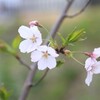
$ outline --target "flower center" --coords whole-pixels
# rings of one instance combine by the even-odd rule
[[[33,34],[33,37],[29,39],[32,40],[32,42],[36,42],[36,38]]]
[[[47,58],[49,54],[48,54],[47,50],[46,52],[43,52],[43,57]]]

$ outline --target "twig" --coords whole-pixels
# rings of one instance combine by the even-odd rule
[[[21,58],[17,55],[17,56],[14,57],[21,63],[21,64],[29,69],[31,69],[29,65],[28,65],[24,62],[23,62]]]
[[[46,43],[44,44],[48,43],[49,38],[50,40],[50,36],[52,36],[52,38],[54,38],[56,34],[56,33],[58,30],[60,26],[65,18],[65,14],[69,11],[69,9],[74,1],[75,0],[69,0],[67,4],[67,1],[65,7],[60,16],[52,28],[50,32],[51,35],[49,35],[48,36],[46,40],[48,40],[44,42]]]
[[[49,35],[44,43],[44,44],[48,44],[48,40],[50,39],[50,36],[52,36],[52,38],[55,38],[57,32],[64,19],[66,18],[65,14],[68,13],[69,9],[73,3],[74,0],[69,0],[67,4],[67,1],[64,9],[61,15],[56,22],[51,30],[50,34],[52,35],[50,35]],[[19,99],[20,100],[26,100],[27,97],[32,86],[33,80],[34,76],[35,77],[37,67],[35,62],[34,69],[32,70],[30,70],[25,82],[20,96]],[[37,82],[40,83],[44,78],[47,74],[48,70],[47,72],[45,72],[43,76],[39,79],[41,80]]]
[[[49,68],[47,68],[42,77],[34,84],[33,85],[33,86],[37,86],[45,77],[47,74],[49,70]]]
[[[33,69],[29,71],[28,75],[27,76],[26,81],[24,83],[23,90],[22,88],[22,93],[19,98],[19,100],[26,100],[30,90],[32,86],[33,79],[35,76],[37,69],[36,65],[37,67],[36,63],[32,65]]]
[[[67,15],[66,13],[65,17],[70,18],[71,18],[75,17],[79,15],[83,12],[84,12],[84,11],[90,3],[91,1],[92,0],[88,0],[84,7],[78,12],[72,15]]]

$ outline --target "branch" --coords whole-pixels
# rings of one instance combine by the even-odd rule
[[[72,15],[67,15],[66,13],[65,17],[69,18],[73,18],[79,15],[83,12],[84,12],[84,11],[90,3],[91,1],[92,0],[88,0],[84,7],[78,12]]]
[[[23,90],[22,88],[22,93],[19,98],[19,100],[26,100],[30,90],[32,86],[33,79],[35,76],[37,69],[36,65],[37,67],[36,63],[34,64],[32,64],[33,69],[31,70],[29,70],[29,72],[27,76],[26,81],[24,83]]]
[[[44,43],[44,44],[48,44],[48,40],[50,39],[50,36],[52,36],[52,38],[55,38],[57,32],[61,25],[63,21],[66,17],[65,15],[67,14],[70,8],[73,3],[74,0],[68,0],[68,4],[67,1],[65,7],[63,10],[60,16],[56,22],[51,30],[50,34],[52,35],[50,35],[49,35]],[[37,67],[36,63],[35,62],[34,66],[31,67],[31,68],[35,67],[34,68],[33,70],[29,70],[29,72],[23,87],[22,92],[19,98],[19,100],[26,100],[27,97],[32,86],[33,81],[33,77],[34,78],[36,73]],[[36,85],[42,81],[45,77],[47,74],[48,70],[49,71],[48,68],[40,79],[36,84]]]
[[[66,4],[60,16],[57,20],[53,27],[52,28],[50,32],[50,34],[47,38],[46,40],[48,41],[45,41],[45,44],[48,43],[49,38],[50,40],[50,35],[53,39],[54,37],[55,39],[56,33],[60,27],[62,23],[65,18],[65,15],[69,10],[71,6],[74,1],[75,0],[68,0],[68,4],[66,1]]]
[[[47,68],[45,72],[41,78],[34,84],[33,85],[33,86],[37,86],[45,77],[47,74],[49,70],[49,68]]]
[[[24,62],[23,62],[21,58],[17,55],[17,56],[14,57],[23,65],[29,69],[31,69],[29,65],[28,65]]]

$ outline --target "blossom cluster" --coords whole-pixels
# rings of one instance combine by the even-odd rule
[[[57,63],[55,58],[59,56],[57,52],[56,51],[58,50],[56,50],[51,47],[46,45],[42,45],[43,40],[42,39],[42,35],[40,31],[39,31],[37,26],[41,27],[41,25],[36,21],[31,21],[29,24],[30,27],[24,26],[22,25],[18,30],[18,31],[20,35],[24,40],[20,43],[19,48],[22,53],[31,53],[31,61],[33,62],[37,62],[38,68],[39,70],[43,70],[47,68],[51,69],[56,67]],[[100,46],[99,48],[95,48],[93,52],[92,53],[86,52],[83,53],[89,57],[89,58],[86,59],[85,64],[85,66],[84,64],[87,74],[87,76],[85,80],[85,83],[89,86],[92,81],[93,74],[99,74],[100,72],[100,61],[96,60],[100,57]],[[62,51],[62,49],[59,51],[61,51],[65,54],[66,54],[70,55],[71,51],[68,50]]]
[[[88,86],[89,86],[92,81],[93,74],[100,74],[100,61],[99,61],[96,59],[100,57],[100,48],[95,48],[93,52],[92,53],[88,53],[86,52],[85,54],[90,57],[86,59],[88,60],[85,61],[85,68],[87,72],[87,76],[85,82]]]
[[[55,68],[57,63],[56,64],[56,60],[55,58],[59,56],[53,48],[45,45],[41,45],[43,41],[42,40],[42,35],[38,29],[37,25],[38,26],[39,25],[37,21],[33,21],[29,23],[30,27],[25,26],[23,25],[19,27],[18,31],[20,35],[24,40],[20,43],[19,48],[22,53],[30,53],[31,51],[31,61],[33,62],[37,62],[38,66],[39,71],[40,70],[43,70],[47,68],[48,67],[50,69]]]

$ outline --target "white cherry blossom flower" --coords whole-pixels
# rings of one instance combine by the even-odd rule
[[[36,49],[38,50],[33,51],[31,55],[31,61],[34,62],[38,62],[38,68],[39,70],[43,70],[47,68],[48,67],[50,69],[55,68],[57,63],[56,64],[56,59],[55,58],[59,56],[54,49],[45,45],[41,46],[40,46]]]
[[[100,57],[100,48],[95,48],[93,52],[91,53],[87,53],[85,54],[89,56],[89,58],[87,58],[86,62],[85,60],[85,68],[87,72],[87,76],[85,82],[88,86],[89,86],[92,81],[93,74],[100,74],[100,61],[97,61],[97,58]]]
[[[40,32],[37,27],[37,26],[30,27],[30,28],[25,26],[21,26],[18,30],[19,33],[21,37],[25,39],[25,40],[22,41],[19,46],[20,51],[24,53],[27,52],[27,53],[31,52],[37,48],[37,46],[41,45],[42,41],[41,33]]]

